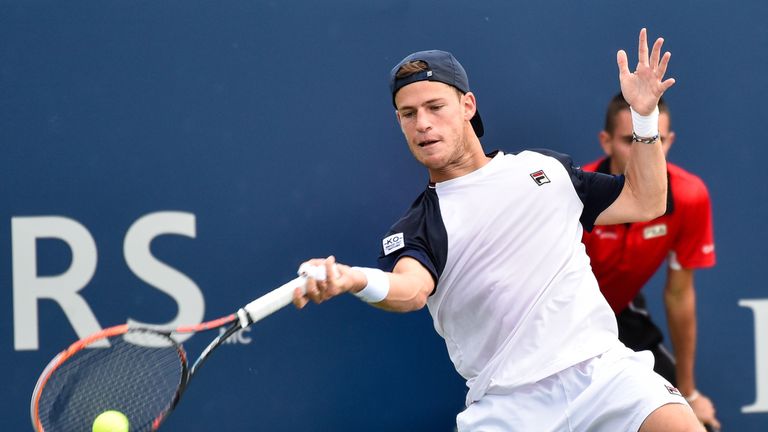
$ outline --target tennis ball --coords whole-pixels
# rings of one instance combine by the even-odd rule
[[[121,412],[114,410],[110,410],[103,412],[96,417],[93,423],[92,432],[129,432],[129,422],[127,417]]]

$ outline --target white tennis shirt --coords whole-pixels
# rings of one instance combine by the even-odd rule
[[[487,394],[504,394],[521,385],[533,383],[575,364],[604,352],[618,343],[615,316],[600,292],[581,241],[583,226],[591,229],[596,217],[617,198],[624,182],[624,177],[585,172],[573,166],[568,156],[545,150],[530,150],[515,154],[497,153],[484,167],[464,176],[432,185],[418,197],[406,214],[393,226],[384,240],[379,265],[384,271],[391,271],[399,258],[407,256],[417,259],[431,272],[436,281],[436,289],[427,301],[436,331],[443,337],[455,369],[468,381],[467,405]]]

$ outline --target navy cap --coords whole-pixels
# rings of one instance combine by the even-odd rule
[[[413,53],[406,57],[395,66],[390,73],[390,88],[394,104],[396,93],[403,87],[412,83],[425,80],[441,82],[453,86],[463,93],[470,91],[467,74],[462,66],[451,53],[438,50],[430,50]],[[400,79],[396,76],[401,67],[405,64],[416,61],[423,61],[428,65],[428,69]],[[482,138],[484,131],[483,123],[477,110],[475,114],[470,121],[477,136]]]

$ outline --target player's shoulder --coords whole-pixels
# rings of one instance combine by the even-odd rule
[[[675,201],[685,202],[698,201],[704,199],[709,200],[709,195],[708,190],[704,181],[697,175],[675,164],[668,162],[667,168],[670,184]]]
[[[545,148],[532,148],[528,149],[525,149],[509,155],[521,160],[533,163],[539,163],[543,161],[549,161],[553,162],[556,161],[563,165],[566,169],[570,170],[573,168],[579,168],[573,166],[573,162],[570,155]]]
[[[525,157],[539,158],[546,157],[554,158],[559,160],[564,159],[570,160],[570,156],[564,153],[559,152],[551,149],[545,148],[528,148],[513,154],[520,156]]]
[[[419,225],[427,218],[435,215],[436,212],[439,211],[439,206],[437,203],[437,197],[433,186],[431,185],[416,197],[410,206],[393,226],[393,227],[399,227]]]

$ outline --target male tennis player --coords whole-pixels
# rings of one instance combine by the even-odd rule
[[[700,425],[678,390],[652,371],[652,354],[631,352],[618,341],[615,316],[600,293],[581,240],[583,228],[591,229],[593,225],[649,220],[662,214],[666,207],[666,177],[664,156],[658,134],[658,99],[675,81],[664,78],[670,54],[661,55],[662,38],[656,41],[649,56],[645,28],[639,35],[639,61],[635,72],[630,72],[625,51],[616,54],[622,91],[633,110],[634,144],[625,175],[615,176],[581,171],[564,155],[544,150],[485,154],[479,139],[484,129],[464,69],[449,52],[425,51],[409,55],[391,70],[390,84],[396,115],[412,154],[427,168],[431,183],[383,240],[379,269],[335,265],[334,257],[307,261],[313,265],[326,264],[327,281],[308,280],[306,296],[297,287],[293,303],[301,308],[309,301],[320,302],[347,291],[378,307],[394,311],[420,310],[426,303],[457,371],[468,381],[467,408],[456,417],[459,431],[699,431]]]
[[[680,389],[701,421],[712,425],[716,430],[720,428],[711,400],[697,390],[694,372],[694,362],[696,347],[696,310],[694,280],[694,269],[714,266],[715,260],[710,199],[706,186],[700,178],[673,164],[668,162],[668,203],[666,213],[660,217],[648,222],[595,227],[591,233],[585,233],[583,239],[601,290],[617,315],[619,338],[626,346],[636,351],[648,350],[653,353],[655,360],[654,370]],[[604,129],[599,134],[599,141],[606,156],[585,166],[583,170],[614,174],[624,173],[632,142],[632,123],[629,105],[620,93],[613,97],[607,108]],[[662,343],[662,332],[653,322],[645,307],[645,299],[640,291],[666,259],[668,268],[664,292],[664,299],[674,358]],[[659,102],[659,132],[666,155],[674,141],[675,133],[671,131],[671,119],[668,107],[662,98]]]

